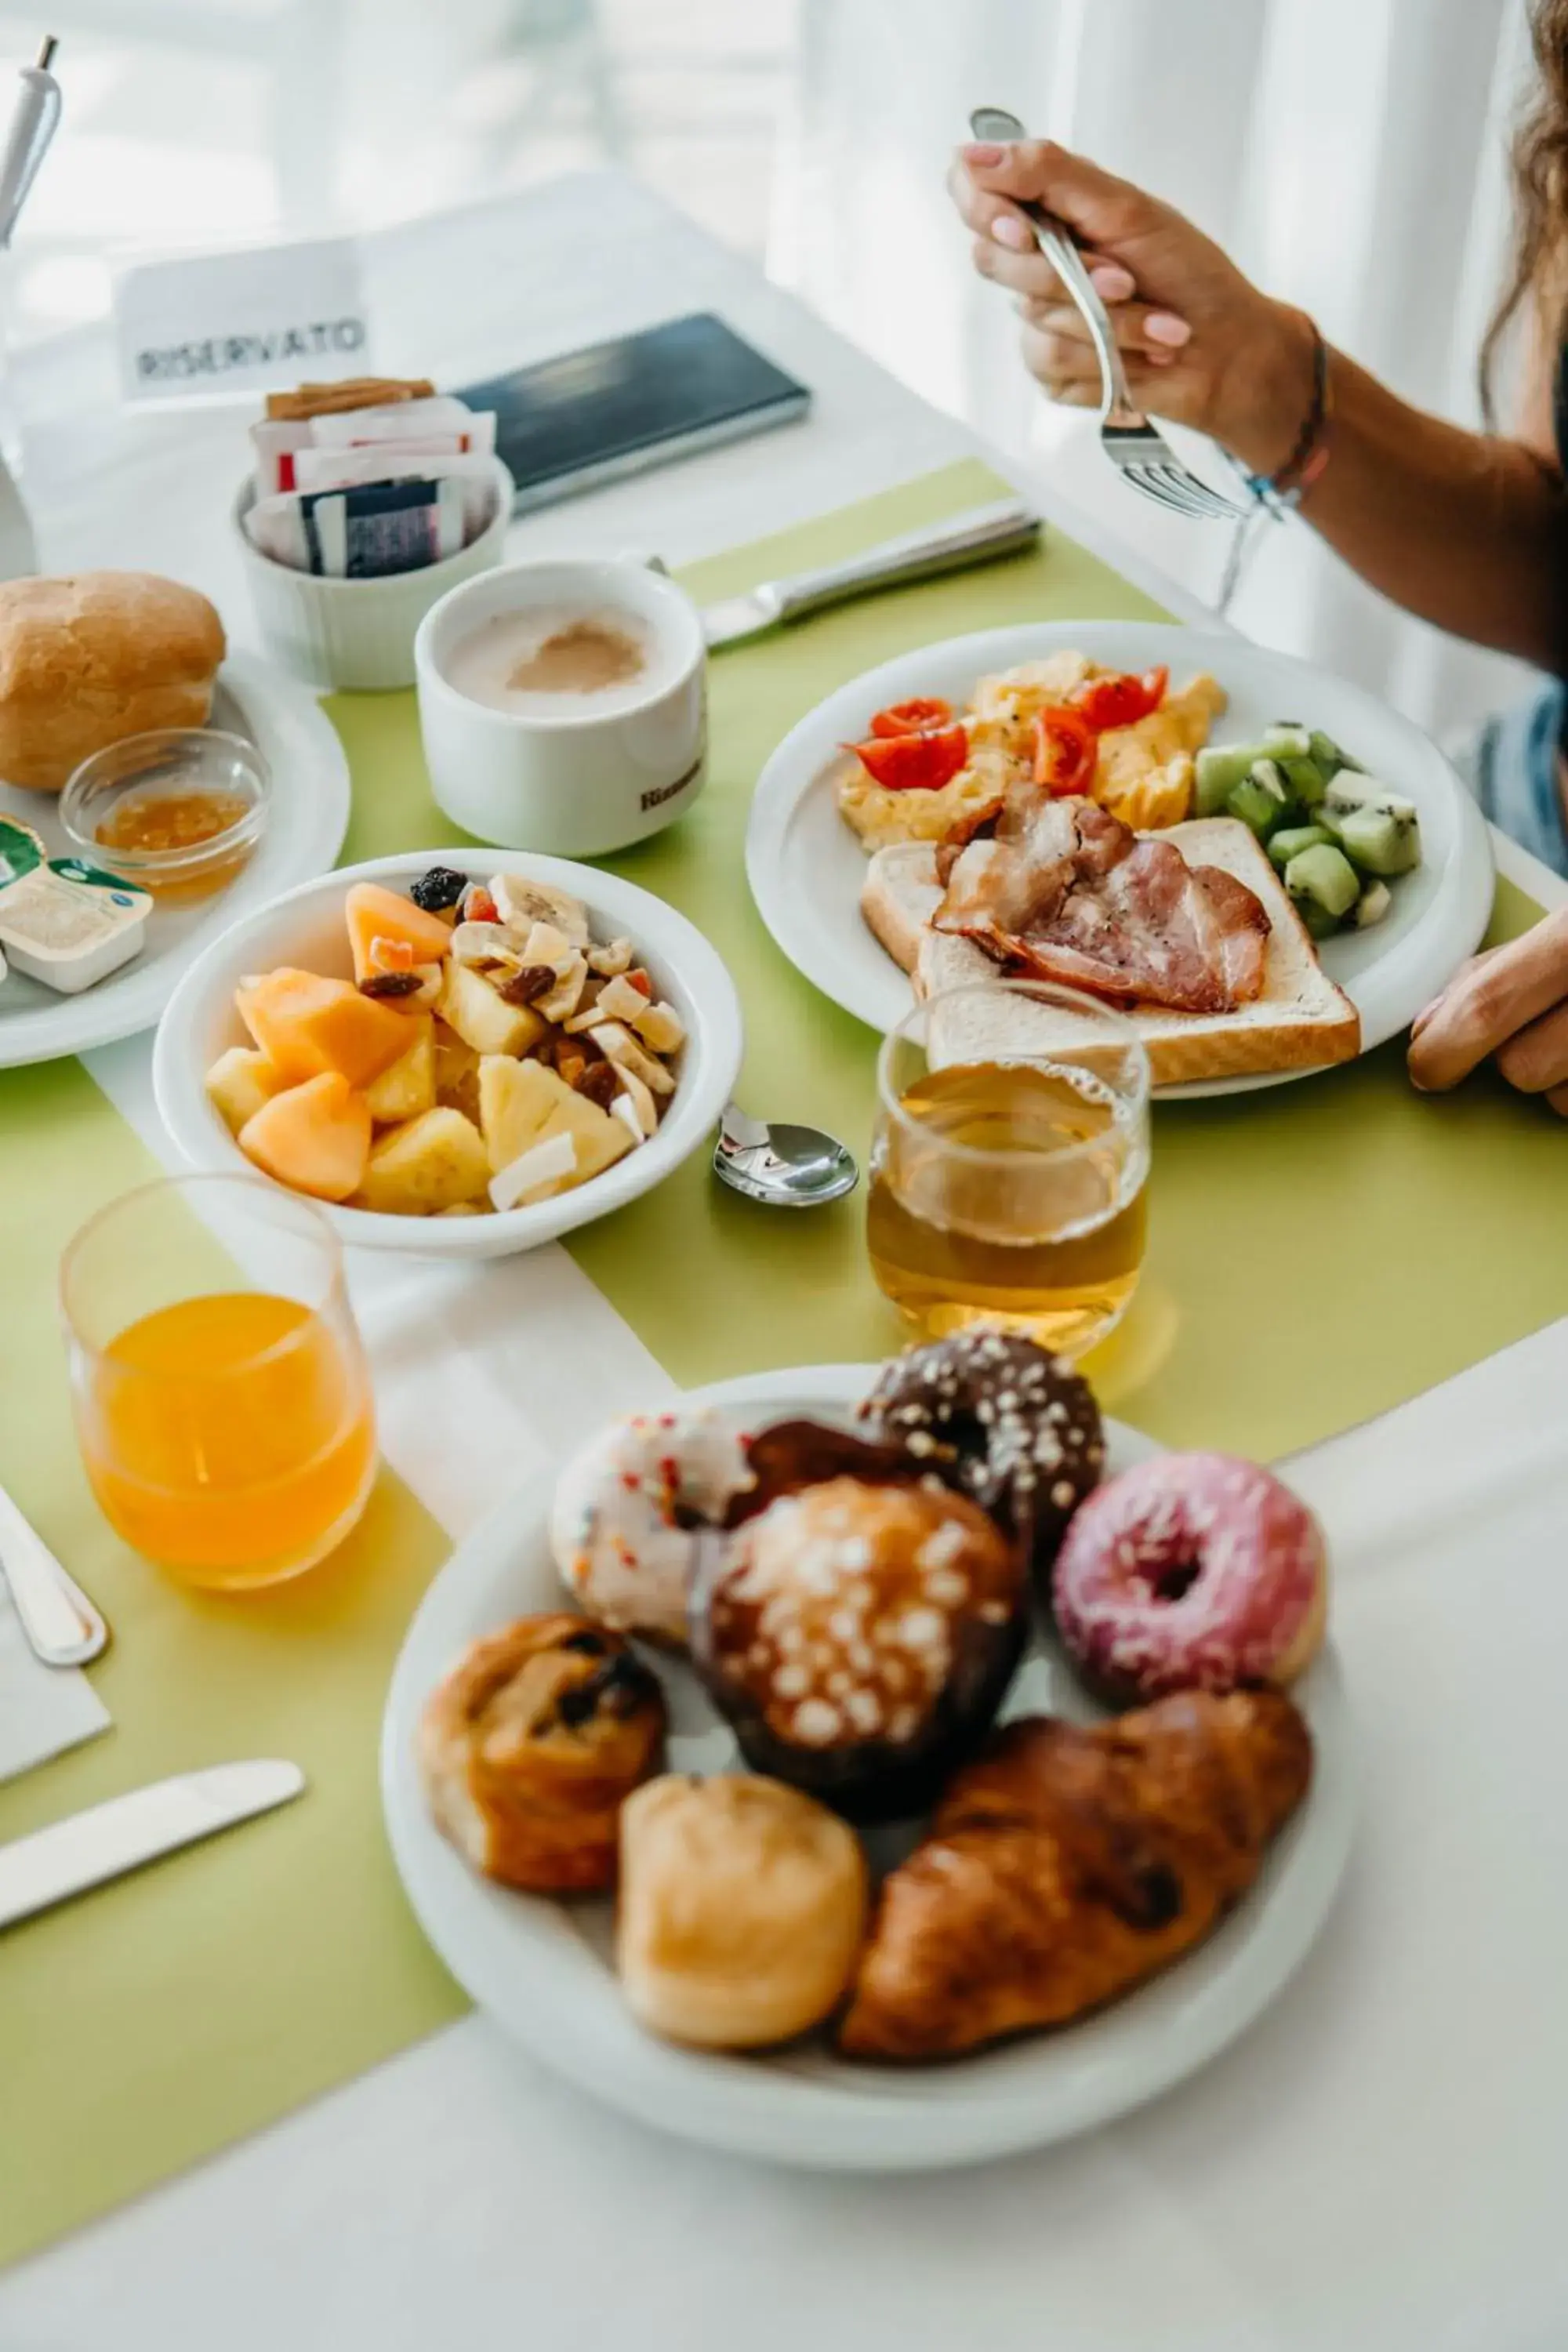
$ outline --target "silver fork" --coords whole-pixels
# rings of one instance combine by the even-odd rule
[[[1100,437],[1103,450],[1131,487],[1169,509],[1195,519],[1235,520],[1249,512],[1211,488],[1185,467],[1157,428],[1132,401],[1112,323],[1068,229],[1041,205],[1014,199],[1034,228],[1040,246],[1083,318],[1099,358],[1102,379]],[[1028,136],[1023,123],[1007,110],[983,106],[973,110],[969,121],[976,140],[1007,144]]]

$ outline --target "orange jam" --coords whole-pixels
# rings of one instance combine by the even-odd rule
[[[125,795],[97,826],[94,838],[108,852],[178,853],[194,849],[235,827],[247,814],[249,803],[243,795],[230,792],[201,790],[180,793]],[[231,855],[192,874],[160,877],[154,869],[136,869],[134,879],[149,891],[207,891],[227,882],[249,856],[252,844],[238,845]]]

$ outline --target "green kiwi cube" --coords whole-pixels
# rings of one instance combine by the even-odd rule
[[[1310,848],[1332,845],[1332,836],[1323,828],[1315,824],[1282,827],[1273,833],[1267,845],[1269,859],[1282,873],[1294,857]]]
[[[1362,885],[1353,866],[1341,849],[1331,844],[1316,845],[1300,852],[1286,867],[1284,877],[1287,891],[1294,900],[1312,902],[1337,921],[1348,913],[1360,897]]]
[[[1230,792],[1225,803],[1226,810],[1250,828],[1260,840],[1265,840],[1279,824],[1283,812],[1279,798],[1253,774],[1248,774]]]

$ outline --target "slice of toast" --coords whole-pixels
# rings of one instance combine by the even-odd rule
[[[1355,1058],[1360,1049],[1360,1021],[1353,1004],[1321,969],[1314,944],[1257,837],[1235,818],[1186,820],[1163,833],[1192,864],[1219,866],[1247,884],[1271,919],[1264,985],[1260,997],[1226,1014],[1195,1014],[1152,1007],[1135,1007],[1131,1014],[1148,1049],[1154,1085],[1163,1086],[1322,1066]],[[910,975],[918,997],[994,977],[998,967],[973,941],[931,930],[929,923],[942,898],[931,844],[904,844],[880,850],[870,860],[860,899],[865,920],[885,949]],[[953,1008],[942,1043],[942,1060],[990,1058],[1009,1049],[991,1009]],[[1007,1024],[1012,1051],[1029,1051],[1025,1034],[1038,1029],[1021,1007]]]

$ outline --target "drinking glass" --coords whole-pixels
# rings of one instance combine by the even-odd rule
[[[61,1265],[61,1288],[77,1431],[90,1482],[104,1514],[126,1542],[180,1581],[214,1590],[258,1589],[305,1572],[331,1552],[359,1521],[376,1472],[374,1414],[367,1365],[347,1299],[341,1247],[329,1223],[310,1202],[247,1176],[167,1179],[131,1192],[96,1214],[70,1242]]]
[[[915,1008],[884,1041],[878,1065],[879,1112],[871,1161],[867,1240],[879,1286],[923,1337],[939,1338],[980,1322],[1023,1333],[1068,1359],[1083,1355],[1116,1325],[1135,1292],[1145,1246],[1150,1078],[1147,1055],[1132,1024],[1092,998],[1050,983],[1000,978],[938,993]]]

